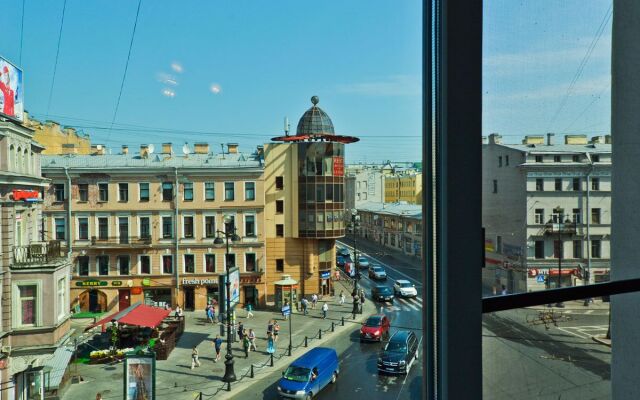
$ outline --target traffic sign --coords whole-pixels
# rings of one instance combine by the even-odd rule
[[[543,283],[545,282],[545,278],[544,275],[540,274],[541,275],[538,275],[536,280],[537,280],[538,283]]]
[[[287,305],[282,307],[282,312],[283,316],[287,316],[291,314],[291,309],[289,305]]]

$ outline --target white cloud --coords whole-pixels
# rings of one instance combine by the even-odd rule
[[[339,92],[353,94],[357,94],[371,96],[409,96],[420,95],[422,90],[422,83],[419,75],[394,75],[378,80],[337,85],[336,88]]]

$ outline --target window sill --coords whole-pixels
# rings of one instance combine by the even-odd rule
[[[146,199],[139,199],[139,202],[146,202],[144,203],[149,202],[149,199],[148,198]]]

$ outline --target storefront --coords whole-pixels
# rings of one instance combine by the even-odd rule
[[[159,307],[164,307],[167,305],[172,306],[172,289],[168,288],[152,288],[148,289],[144,289],[143,292],[144,300],[144,304],[147,305]]]
[[[332,290],[331,287],[331,283],[330,276],[331,278],[331,273],[330,269],[325,271],[319,271],[320,277],[320,285],[319,292],[323,295],[330,295]]]

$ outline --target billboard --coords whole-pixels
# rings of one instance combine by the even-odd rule
[[[232,308],[239,303],[240,295],[240,276],[238,268],[230,269],[229,275],[230,287],[230,293],[231,291],[230,300],[230,304]]]
[[[0,56],[0,115],[17,120],[23,121],[24,101],[23,72],[18,68],[7,60]]]
[[[151,400],[155,399],[155,359],[153,355],[128,355],[125,359],[124,367],[125,371],[124,375],[125,381],[125,394],[124,398],[127,400]]]

